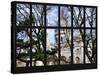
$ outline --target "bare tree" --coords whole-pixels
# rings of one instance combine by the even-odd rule
[[[73,27],[84,27],[84,22],[86,25],[86,27],[95,27],[96,21],[96,9],[94,8],[89,8],[91,9],[87,8],[88,9],[84,11],[86,12],[83,11],[85,10],[81,7],[73,7],[73,16],[72,14],[73,18]],[[85,47],[85,51],[86,49],[85,53],[91,63],[94,63],[96,58],[96,36],[95,38],[96,31],[91,29],[92,30],[86,30],[86,35],[84,35],[84,31],[81,29],[79,29],[79,32],[83,43],[84,43],[84,39],[85,40],[86,46]],[[65,6],[63,9],[62,7],[61,14],[61,19],[65,20],[63,22],[67,27],[71,26],[67,24],[71,24],[67,22],[72,22],[68,19],[72,17],[69,15],[67,10]],[[68,33],[64,33],[66,34],[65,38],[66,36],[66,40],[71,50],[70,36],[69,38]],[[89,54],[88,48],[90,48],[91,54]],[[71,9],[69,8],[70,13],[71,13]],[[66,29],[66,32],[68,32],[68,29]],[[85,13],[85,19],[84,17],[84,13]],[[66,13],[67,14],[64,13],[65,11]],[[85,39],[83,38],[85,37]]]
[[[83,9],[79,7],[79,9],[78,7],[76,12],[76,7],[73,11],[74,16],[73,14],[74,21],[74,25],[78,26],[76,27],[82,27],[80,26],[84,25],[84,19],[85,19],[86,23],[85,21],[86,26],[89,26],[90,24],[90,27],[93,27],[93,25],[95,22],[95,14],[96,16],[95,10],[96,9],[92,8],[89,10],[85,10],[85,12],[84,12],[83,11]],[[95,62],[95,58],[96,54],[95,55],[96,51],[95,53],[96,49],[96,37],[93,37],[96,35],[92,35],[97,33],[95,32],[91,32],[94,30],[91,29],[90,31],[86,30],[86,35],[84,35],[84,32],[83,34],[82,29],[79,29],[80,31],[81,36],[84,43],[84,36],[85,38],[85,42],[86,44],[85,49],[85,53],[91,63],[94,63]],[[90,48],[91,52],[91,54],[89,53],[88,48]],[[85,18],[83,17],[84,15],[83,13],[86,13],[85,14],[86,17]],[[77,13],[78,10],[79,13]]]
[[[34,62],[34,66],[36,66],[36,61],[38,61],[38,60],[43,62],[44,65],[45,63],[44,53],[45,47],[45,35],[46,37],[45,33],[46,33],[44,29],[45,28],[33,28],[31,31],[30,28],[23,28],[19,29],[20,28],[16,29],[17,33],[17,34],[21,34],[18,36],[20,36],[24,38],[20,39],[18,37],[17,42],[17,46],[21,47],[20,48],[20,50],[18,54],[17,55],[17,59],[21,61],[21,62],[25,62],[26,63],[26,67],[28,67],[30,64],[30,60],[25,60],[28,58],[30,58],[30,39],[32,37],[32,42],[31,40],[32,46],[32,54],[31,52],[32,56],[32,62]],[[18,4],[16,8],[17,10],[17,17],[16,15],[17,19],[17,24],[15,25],[20,26],[29,26],[30,24],[30,16],[29,18],[30,14],[30,6],[27,4]],[[44,19],[45,7],[42,5],[32,5],[32,26],[44,26]],[[47,52],[47,56],[54,54],[56,52],[55,49],[52,49],[52,52]],[[27,53],[22,53],[21,50],[23,49],[27,51]],[[30,38],[28,39],[26,39],[26,42],[23,42],[23,39],[24,41],[26,36]],[[47,8],[46,11],[48,11],[52,8]],[[25,32],[24,37],[23,37],[23,32]],[[30,33],[32,30],[32,35]]]

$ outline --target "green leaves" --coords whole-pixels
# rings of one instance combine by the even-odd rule
[[[26,48],[30,47],[30,46],[29,42],[23,42],[23,40],[21,39],[17,39],[16,45],[18,46],[16,47]]]
[[[55,55],[53,54],[57,53],[57,49],[53,48],[50,49],[52,50],[47,50],[46,53],[50,55]]]
[[[34,58],[36,60],[44,61],[44,53],[42,51],[41,53],[37,52],[36,53],[32,53],[32,58]]]

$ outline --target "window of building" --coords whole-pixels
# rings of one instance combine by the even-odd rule
[[[65,5],[49,4],[45,4],[39,3],[41,4],[29,3],[22,3],[18,2],[20,3],[15,3],[15,13],[14,13],[16,18],[15,21],[16,23],[14,24],[15,30],[15,45],[16,43],[15,50],[15,67],[20,68],[33,68],[38,66],[40,67],[45,66],[55,66],[59,65],[61,66],[66,65],[66,68],[69,64],[76,65],[85,65],[85,66],[89,64],[89,65],[96,64],[97,62],[97,27],[97,8],[95,7],[90,6]]]

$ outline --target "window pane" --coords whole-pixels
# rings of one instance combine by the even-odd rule
[[[69,29],[60,29],[60,53],[61,51],[60,56],[61,54],[60,60],[60,64],[70,64],[71,62],[71,30]]]
[[[32,5],[32,26],[44,26],[44,6],[42,5]]]
[[[42,28],[33,28],[32,31],[32,66],[44,66],[44,58],[45,60],[44,56],[45,44],[45,36],[44,29]]]
[[[30,19],[29,18],[30,12],[30,8],[29,4],[17,4],[16,7],[16,25],[19,26],[26,26],[30,24]]]
[[[86,8],[85,17],[85,21],[86,19],[85,24],[86,22],[86,27],[96,27],[96,8]]]
[[[47,29],[47,31],[45,32],[47,32],[46,36],[47,36],[46,42],[46,46],[47,58],[47,65],[57,65],[58,63],[58,45],[57,40],[58,42],[58,37],[55,37],[59,34],[56,32],[56,29]]]
[[[85,62],[88,63],[95,63],[96,61],[96,31],[91,29],[87,29],[86,32],[86,37],[85,42],[86,46],[84,47],[86,47],[85,58],[86,59]]]
[[[22,29],[17,28],[16,31],[17,31],[16,34],[16,67],[29,67],[30,65],[30,29],[26,28]]]
[[[73,7],[73,26],[76,27],[83,27],[84,25],[84,11],[82,7]]]
[[[46,11],[47,11],[47,15],[46,20],[47,18],[47,26],[58,26],[58,6],[47,6]]]
[[[60,25],[62,27],[71,27],[71,8],[69,7],[61,7],[60,10],[60,22],[61,20]]]
[[[84,51],[83,45],[84,41],[83,43],[84,38],[84,34],[83,36],[84,32],[81,28],[80,30],[78,29],[79,30],[74,29],[73,32],[73,58],[74,64],[82,64],[83,62],[84,57],[83,59],[84,52],[83,49]]]

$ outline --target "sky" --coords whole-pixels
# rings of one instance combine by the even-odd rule
[[[51,7],[51,10],[47,11],[47,22],[48,24],[46,25],[51,26],[57,26],[57,23],[56,23],[58,20],[58,7],[56,6],[48,6],[46,7]]]
[[[47,39],[50,44],[55,44],[55,29],[47,29]]]

